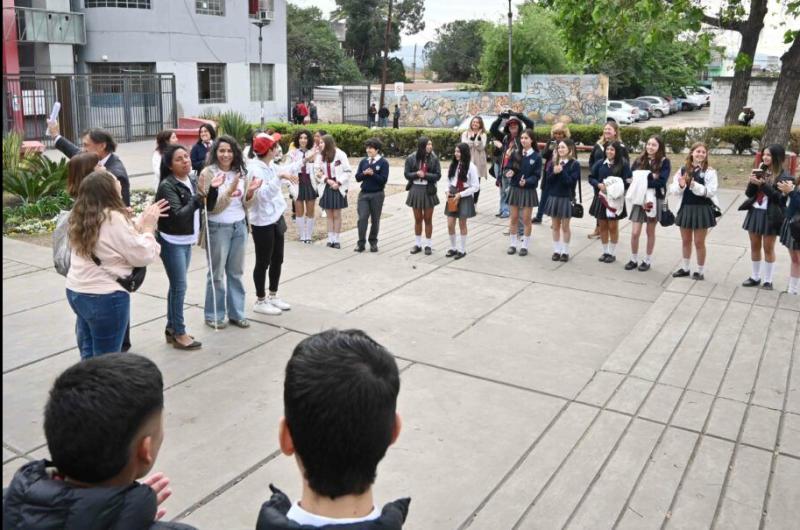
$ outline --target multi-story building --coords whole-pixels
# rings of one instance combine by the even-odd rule
[[[259,120],[262,94],[266,119],[286,119],[287,109],[286,0],[3,0],[4,21],[3,74],[11,74],[174,74],[177,116],[197,116],[206,111],[236,110],[252,121]],[[262,68],[259,62],[259,31],[263,35]]]

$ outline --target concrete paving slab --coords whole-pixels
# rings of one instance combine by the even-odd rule
[[[640,417],[654,420],[659,422],[666,423],[675,409],[682,394],[682,389],[670,386],[660,384],[656,384],[647,400],[639,413]]]
[[[790,364],[793,345],[797,331],[798,315],[794,311],[778,310],[775,314],[772,322],[772,326],[758,378],[752,403],[775,409],[782,409],[786,389],[787,377]]]
[[[30,266],[43,269],[53,269],[53,265],[52,250],[44,247],[25,243],[11,238],[3,237],[3,254],[4,260],[9,260],[29,265]]]
[[[743,446],[739,449],[721,506],[718,522],[720,528],[757,528],[762,516],[764,496],[770,471],[771,453]]]
[[[800,466],[800,460],[779,456],[777,462],[772,488],[766,515],[765,528],[772,530],[792,528],[797,522],[797,508],[800,504]]]
[[[592,404],[601,407],[605,404],[618,388],[624,377],[623,375],[599,370],[576,399],[579,401]]]
[[[742,422],[747,405],[744,403],[723,398],[719,398],[716,402],[709,421],[707,432],[712,435],[720,436],[729,440],[736,440],[738,435],[739,429]]]
[[[780,417],[780,412],[756,406],[750,406],[744,431],[742,437],[742,442],[750,444],[770,451],[774,450],[777,438],[778,425]]]
[[[727,372],[720,391],[721,396],[742,401],[747,401],[755,383],[756,371],[765,348],[768,330],[774,311],[769,308],[754,306],[751,311],[745,323],[729,368]]]
[[[3,316],[5,317],[11,314],[65,300],[65,278],[53,271],[39,270],[28,274],[8,279],[3,281]]]
[[[674,425],[697,431],[701,431],[713,401],[713,397],[706,394],[702,394],[692,391],[687,391],[677,411],[673,420]]]
[[[3,463],[5,463],[13,459],[18,457],[17,453],[14,452],[9,450],[5,447],[4,446],[2,450],[3,452]]]
[[[790,413],[784,414],[784,423],[782,436],[780,442],[780,450],[788,454],[798,457],[800,457],[800,415]]]
[[[609,410],[622,412],[629,414],[634,414],[643,402],[654,383],[637,378],[631,377],[625,380],[617,392],[609,402],[607,406]]]

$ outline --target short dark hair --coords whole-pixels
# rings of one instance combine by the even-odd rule
[[[163,379],[159,368],[146,357],[129,353],[116,353],[92,358],[69,367],[54,381],[45,409],[44,430],[51,459],[59,472],[74,480],[91,484],[103,482],[117,476],[128,463],[131,456],[131,444],[137,432],[150,417],[163,409]]]
[[[380,152],[382,151],[382,142],[377,138],[371,138],[367,140],[366,140],[364,144],[365,148],[370,147],[374,148],[375,149]]]
[[[315,492],[333,499],[348,494],[360,494],[366,491],[375,480],[377,466],[392,441],[395,425],[396,405],[400,382],[397,364],[389,352],[361,330],[338,330],[332,329],[307,337],[296,346],[286,368],[284,387],[284,411],[287,425],[310,487]]]
[[[106,152],[111,153],[115,152],[117,144],[110,133],[104,130],[97,128],[89,128],[81,136],[88,136],[93,143],[101,144],[105,144],[105,148]]]

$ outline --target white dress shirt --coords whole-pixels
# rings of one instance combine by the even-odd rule
[[[465,184],[465,189],[460,192],[462,198],[474,195],[480,188],[480,182],[477,167],[471,161],[469,167],[467,174],[467,181]],[[453,178],[449,178],[449,185],[454,188],[457,187],[458,177],[458,171],[456,171]]]

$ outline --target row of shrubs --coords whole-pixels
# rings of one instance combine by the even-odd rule
[[[305,126],[300,126],[283,123],[269,123],[265,126],[272,128],[284,136],[281,141],[283,148],[287,148],[295,132],[300,129],[316,130],[323,129],[335,137],[339,147],[350,155],[356,156],[362,153],[364,141],[375,136],[383,142],[385,153],[389,156],[405,156],[414,151],[418,137],[425,135],[432,140],[436,152],[443,154],[452,152],[456,144],[460,142],[460,132],[447,129],[432,129],[408,127],[397,129],[386,128],[372,129],[360,126],[337,124],[320,124]],[[730,126],[711,128],[663,129],[659,127],[636,128],[622,126],[621,135],[625,144],[634,151],[640,151],[648,138],[655,133],[662,136],[668,149],[675,153],[680,153],[694,142],[703,141],[712,149],[727,148],[737,155],[748,149],[763,136],[764,126]],[[571,136],[578,144],[593,145],[602,135],[602,125],[570,125]],[[550,136],[550,125],[544,125],[534,128],[539,141],[545,141]],[[797,152],[800,148],[800,129],[793,129],[790,150]]]

